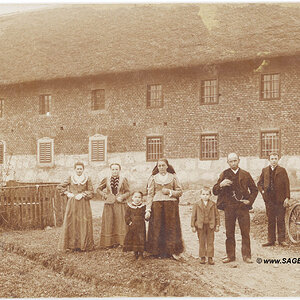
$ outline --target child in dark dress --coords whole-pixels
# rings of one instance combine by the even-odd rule
[[[145,215],[145,204],[142,200],[143,196],[142,192],[137,191],[132,194],[132,202],[127,204],[125,216],[125,221],[129,229],[126,235],[124,242],[123,251],[134,251],[134,255],[135,259],[143,259],[143,254],[145,247],[146,236]]]

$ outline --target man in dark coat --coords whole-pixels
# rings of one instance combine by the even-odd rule
[[[282,167],[278,165],[279,157],[278,153],[271,153],[269,156],[270,165],[262,170],[257,186],[262,195],[265,202],[267,218],[268,218],[268,241],[261,246],[271,246],[275,245],[276,237],[276,223],[277,225],[278,241],[280,245],[287,246],[287,243],[285,241],[285,208],[288,204],[290,196],[290,188],[289,179],[286,170]]]
[[[230,167],[230,168],[222,172],[216,184],[214,185],[213,190],[214,195],[218,195],[218,199],[217,204],[219,209],[223,209],[225,213],[226,243],[226,249],[227,257],[223,259],[223,263],[228,263],[235,260],[235,230],[236,218],[240,227],[242,239],[242,252],[243,260],[247,263],[252,263],[251,257],[250,238],[250,218],[249,211],[252,207],[258,193],[258,190],[250,174],[246,171],[239,168],[239,156],[235,153],[230,153],[227,157],[227,161]]]

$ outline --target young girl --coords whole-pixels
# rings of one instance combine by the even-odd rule
[[[124,243],[123,251],[134,251],[135,259],[143,259],[143,254],[145,247],[146,234],[145,217],[145,203],[142,202],[143,194],[139,191],[135,191],[132,195],[132,202],[127,205],[125,216],[125,221],[129,228],[125,238]]]

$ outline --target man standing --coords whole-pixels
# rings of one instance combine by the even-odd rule
[[[213,190],[214,195],[218,195],[219,208],[224,209],[225,215],[226,241],[226,249],[227,257],[223,259],[223,263],[228,263],[235,260],[235,230],[236,218],[238,221],[242,238],[242,252],[243,260],[247,263],[252,263],[251,257],[250,238],[250,218],[249,211],[252,207],[252,205],[255,200],[258,193],[258,190],[250,174],[244,170],[240,169],[239,166],[240,159],[236,153],[230,153],[227,157],[227,161],[230,167],[222,172],[216,184],[214,185]]]
[[[287,243],[285,241],[285,208],[288,204],[290,196],[290,188],[289,179],[286,170],[282,167],[278,165],[279,157],[278,153],[271,153],[269,156],[270,165],[262,170],[258,184],[258,188],[261,193],[263,198],[265,202],[267,218],[268,218],[268,242],[261,245],[265,247],[275,245],[276,237],[276,223],[277,225],[278,241],[280,245],[287,246]]]

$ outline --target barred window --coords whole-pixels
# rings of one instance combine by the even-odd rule
[[[200,104],[211,104],[218,103],[218,83],[217,79],[213,79],[211,80],[202,80],[201,83]]]
[[[92,90],[92,101],[91,106],[92,110],[104,110],[105,108],[105,90],[103,89],[95,89],[97,90]]]
[[[147,152],[146,157],[147,155],[147,161],[155,161],[163,157],[163,138],[161,137],[147,137],[146,143],[147,148]]]
[[[0,118],[2,118],[4,113],[3,111],[4,109],[4,99],[0,99]]]
[[[50,115],[51,96],[52,95],[40,95],[39,102],[39,114],[42,115]]]
[[[277,99],[281,98],[280,97],[280,74],[262,74],[261,77],[261,88],[260,95],[262,100]]]
[[[38,140],[38,164],[42,166],[52,166],[54,163],[54,143],[53,139],[47,138],[43,138]]]
[[[162,93],[162,86],[159,84],[155,84],[153,85],[148,85],[147,88],[147,107],[150,108],[156,108],[161,107],[163,106]]]
[[[5,149],[4,142],[0,141],[0,164],[4,164],[5,156],[4,158],[5,153]]]
[[[218,151],[218,138],[217,134],[204,134],[206,135],[201,135],[200,159],[205,160],[205,159],[209,160],[218,159],[219,154]]]
[[[279,131],[269,131],[267,132],[261,132],[261,157],[264,158],[268,158],[270,153],[274,152],[279,153],[280,148],[279,147],[280,140],[279,137]]]
[[[89,138],[89,158],[91,162],[101,162],[106,161],[107,151],[107,137],[99,134],[97,134]]]

